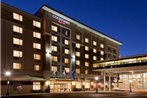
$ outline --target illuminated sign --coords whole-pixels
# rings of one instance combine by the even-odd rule
[[[58,23],[65,25],[67,24],[70,25],[70,22],[67,21],[55,15],[52,15],[52,17],[56,19],[57,21],[58,19]]]

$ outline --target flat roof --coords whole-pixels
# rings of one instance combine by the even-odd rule
[[[105,63],[106,62],[119,60],[130,59],[142,57],[147,57],[147,54],[138,54],[140,55],[127,56],[118,58],[114,58],[109,60],[97,61],[93,62],[96,63]]]
[[[78,21],[66,15],[65,15],[58,11],[54,9],[49,7],[50,6],[44,5],[40,8],[42,9],[49,12],[62,18],[70,22],[75,24],[80,27],[85,29],[95,34],[107,39],[111,41],[120,45],[122,45],[122,43],[104,34],[102,34],[102,32],[96,30]]]

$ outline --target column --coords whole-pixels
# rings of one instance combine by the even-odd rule
[[[109,91],[111,91],[111,74],[109,72]]]
[[[106,84],[105,86],[106,82],[106,74],[104,70],[103,76],[104,74],[103,80],[104,78],[104,91],[106,91]]]

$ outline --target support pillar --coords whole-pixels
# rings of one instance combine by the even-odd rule
[[[104,70],[103,77],[104,75],[103,80],[104,78],[103,82],[104,80],[104,91],[106,91],[106,74]]]
[[[109,72],[109,91],[111,91],[111,76]]]

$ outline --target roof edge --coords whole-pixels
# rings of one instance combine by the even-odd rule
[[[98,35],[102,37],[110,40],[120,45],[121,45],[123,44],[119,41],[115,40],[115,39],[108,36],[99,31],[96,30],[80,22],[66,15],[65,15],[62,13],[52,8],[45,4],[39,9],[41,9],[45,10],[60,17],[64,19],[77,25],[82,28],[83,28],[91,32],[93,32],[93,33]]]

